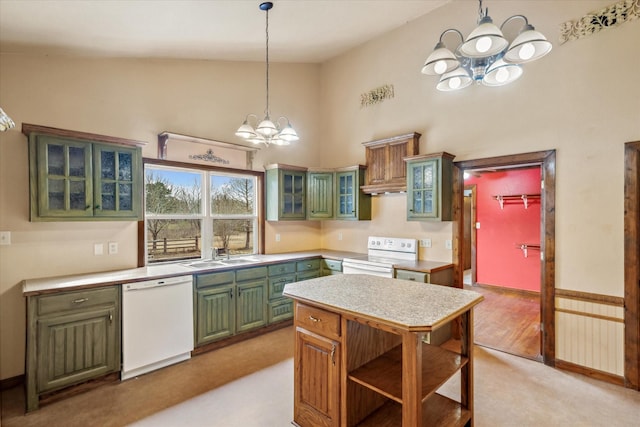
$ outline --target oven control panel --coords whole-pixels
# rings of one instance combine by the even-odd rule
[[[381,251],[400,252],[408,253],[410,254],[417,253],[417,239],[401,238],[377,237],[371,235],[368,239],[368,249],[371,250]]]

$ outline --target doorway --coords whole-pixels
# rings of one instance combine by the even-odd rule
[[[540,258],[540,191],[541,171],[539,165],[527,165],[518,167],[512,167],[464,170],[463,227],[462,262],[464,287],[482,294],[485,299],[475,310],[474,343],[479,345],[533,360],[542,361],[541,351]]]
[[[537,165],[540,169],[543,187],[540,193],[540,250],[541,254],[540,273],[540,321],[542,362],[550,366],[555,366],[555,330],[554,323],[555,273],[555,150],[548,150],[539,152],[455,162],[454,181],[454,213],[453,236],[454,266],[454,280],[457,287],[463,287],[465,245],[464,240],[464,182],[463,171],[493,168],[514,168]]]

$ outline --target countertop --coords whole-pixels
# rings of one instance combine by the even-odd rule
[[[252,261],[239,264],[195,268],[184,265],[187,261],[157,264],[138,268],[52,277],[27,279],[22,281],[23,295],[28,296],[46,293],[95,287],[159,279],[178,276],[230,270],[289,261],[297,261],[317,257],[340,260],[347,258],[362,257],[361,253],[320,249],[316,250],[262,255],[251,255]],[[402,269],[429,272],[452,267],[453,264],[420,260],[418,261],[399,261],[394,267]]]
[[[484,297],[477,292],[404,280],[386,278],[367,275],[354,274],[329,276],[286,284],[283,295],[305,303],[317,306],[339,313],[347,313],[354,317],[381,323],[412,332],[423,331],[430,331],[448,322],[482,301]]]

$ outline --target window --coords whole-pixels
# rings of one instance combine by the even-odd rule
[[[215,247],[220,255],[252,254],[258,252],[259,225],[258,202],[258,176],[254,173],[249,173],[193,169],[146,163],[145,171],[145,239],[148,263],[199,258],[211,258]]]

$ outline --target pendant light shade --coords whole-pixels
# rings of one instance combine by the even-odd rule
[[[460,47],[460,52],[465,56],[472,58],[481,58],[495,55],[501,52],[507,47],[509,43],[504,37],[501,30],[495,25],[489,16],[484,16],[480,22],[479,26],[474,29],[469,35],[465,41]]]
[[[479,0],[479,17],[477,27],[465,38],[458,30],[451,28],[441,33],[439,40],[434,49],[425,62],[421,70],[422,74],[442,76],[435,87],[441,91],[454,91],[470,86],[473,81],[488,86],[501,86],[512,82],[520,78],[523,72],[522,64],[536,60],[549,53],[553,47],[542,33],[537,32],[524,15],[514,15],[505,20],[500,27],[496,26],[488,15],[488,9],[483,11],[482,0]],[[525,22],[521,27],[518,36],[510,43],[504,36],[502,31],[505,25],[515,19],[520,19]],[[443,37],[450,32],[457,33],[460,38],[459,43],[455,50],[451,50],[444,44]]]
[[[0,132],[3,132],[7,130],[11,129],[16,126],[15,125],[14,121],[0,108]]]
[[[455,70],[451,72],[442,75],[436,87],[439,91],[454,91],[466,88],[473,82],[473,80],[465,69],[460,67]]]
[[[523,71],[521,65],[506,63],[502,58],[492,64],[487,70],[482,80],[482,83],[487,86],[500,86],[508,84],[516,80],[521,77]]]
[[[452,71],[460,66],[460,63],[453,53],[440,41],[435,47],[434,50],[427,59],[421,71],[423,74],[434,75],[440,75]]]
[[[259,118],[254,114],[250,114],[246,116],[245,120],[235,133],[235,135],[255,144],[263,144],[268,147],[270,144],[277,145],[289,145],[291,141],[295,141],[299,139],[297,134],[286,117],[280,117],[275,123],[270,119],[269,96],[269,17],[269,10],[273,8],[273,2],[265,2],[260,4],[259,9],[266,12],[266,24],[265,28],[266,38],[266,100],[265,117],[255,128],[249,123],[252,118],[256,124]],[[279,125],[282,118],[286,124],[282,127]]]
[[[519,35],[513,41],[504,56],[504,61],[512,63],[524,63],[536,60],[549,53],[552,48],[552,44],[546,39],[544,35],[534,29],[531,25],[527,24]]]

